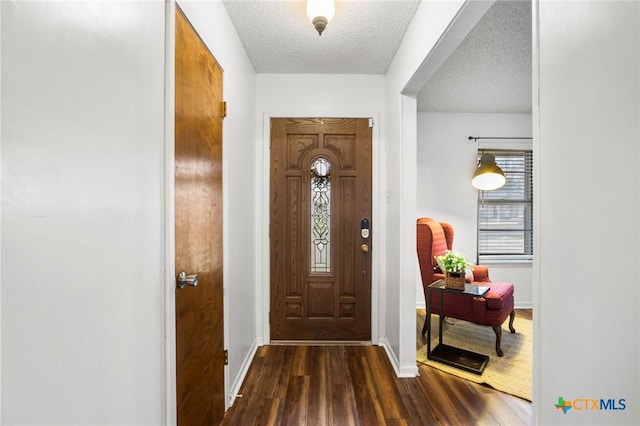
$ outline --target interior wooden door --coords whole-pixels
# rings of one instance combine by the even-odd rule
[[[271,189],[270,232],[271,290],[270,331],[272,340],[355,341],[370,341],[371,335],[371,185],[372,140],[369,119],[271,119]],[[360,232],[365,225],[370,234]]]
[[[197,274],[197,286],[189,285],[175,290],[177,416],[179,425],[212,425],[220,422],[224,414],[223,271],[222,220],[222,70],[214,58],[181,11],[176,8],[175,113],[175,273]]]

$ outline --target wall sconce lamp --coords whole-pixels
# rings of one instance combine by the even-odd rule
[[[479,190],[494,190],[503,186],[506,182],[505,175],[501,168],[497,166],[494,155],[489,154],[483,154],[479,162],[478,167],[473,175],[472,182],[473,187]]]
[[[333,17],[335,13],[335,0],[307,0],[307,14],[320,36],[325,29],[328,23]]]

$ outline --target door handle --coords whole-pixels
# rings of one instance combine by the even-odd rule
[[[369,246],[366,244],[362,244],[360,248],[362,252],[367,253],[369,250]]]
[[[186,286],[191,286],[195,287],[198,285],[198,281],[197,274],[187,275],[187,273],[183,271],[178,275],[177,280],[177,284],[178,288],[182,289]]]

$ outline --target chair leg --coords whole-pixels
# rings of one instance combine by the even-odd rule
[[[496,336],[496,342],[495,346],[496,352],[499,357],[503,357],[503,353],[501,349],[501,345],[502,329],[500,325],[494,326],[496,325],[492,326],[494,332]]]
[[[427,319],[425,316],[425,320],[422,330],[422,335],[424,336],[426,334],[427,328]]]
[[[503,356],[503,352],[501,349],[501,345],[502,329],[501,324],[497,326],[492,326],[493,329],[496,336],[496,351],[497,355],[501,357]],[[515,317],[515,309],[510,314],[509,327],[510,333],[515,333],[516,331],[514,327],[513,328],[513,324]]]

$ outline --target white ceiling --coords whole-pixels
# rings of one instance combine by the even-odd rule
[[[530,113],[532,100],[531,1],[498,1],[491,7],[449,58],[442,65],[418,95],[418,111],[445,112]]]
[[[390,63],[419,4],[419,0],[366,0],[336,1],[336,14],[320,37],[306,14],[306,0],[223,0],[226,8],[257,73],[307,73],[330,74],[385,74]]]
[[[406,31],[419,5],[420,0],[336,0],[336,14],[320,37],[306,15],[306,0],[223,0],[226,8],[253,65],[256,73],[385,74]],[[510,0],[497,2],[438,70],[418,95],[418,110],[452,112],[531,112],[531,1]]]

